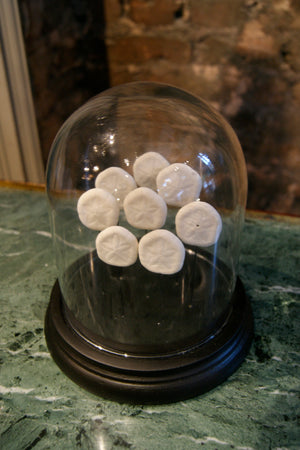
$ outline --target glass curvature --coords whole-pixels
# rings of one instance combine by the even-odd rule
[[[85,339],[108,352],[134,356],[160,356],[173,355],[202,344],[213,337],[225,324],[231,312],[231,299],[236,284],[241,228],[243,222],[247,188],[247,178],[244,158],[236,136],[229,124],[205,102],[177,88],[155,83],[131,83],[110,89],[93,98],[71,115],[60,130],[53,143],[47,169],[47,187],[54,245],[61,289],[65,305],[65,314],[73,328]],[[93,190],[109,191],[115,176],[117,180],[113,186],[111,205],[118,205],[116,222],[115,218],[97,230],[85,225],[79,215],[78,202],[85,192]],[[129,265],[118,265],[106,262],[112,251],[111,244],[117,239],[119,264],[125,264],[129,250],[122,239],[128,239],[124,229],[136,238],[137,257],[132,256]],[[87,203],[83,203],[83,216],[95,204],[91,194]],[[108,240],[98,239],[99,248],[95,246],[99,233],[106,230]],[[103,206],[101,214],[108,215],[115,206]],[[118,227],[118,239],[108,233],[114,226]],[[149,171],[153,181],[143,181],[144,171]],[[151,221],[146,213],[147,201],[151,202]],[[194,222],[199,210],[201,217],[206,214],[202,222]],[[138,225],[142,214],[148,220],[145,225]],[[106,204],[106,193],[98,201]],[[161,257],[160,262],[154,265],[156,254]],[[167,230],[165,242],[161,230]],[[171,273],[160,273],[167,270],[169,264]],[[129,183],[128,192],[123,189]],[[195,194],[189,197],[194,188]]]

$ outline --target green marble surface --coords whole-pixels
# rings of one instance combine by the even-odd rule
[[[243,234],[240,275],[252,304],[255,318],[255,338],[249,354],[240,368],[222,385],[203,395],[190,400],[169,405],[149,406],[120,404],[93,396],[77,386],[60,371],[49,355],[44,338],[43,323],[51,289],[56,277],[45,194],[41,192],[0,187],[0,219],[1,321],[0,328],[1,362],[0,371],[1,424],[0,449],[102,449],[199,449],[300,449],[299,427],[299,369],[300,359],[299,336],[300,325],[299,312],[299,231],[300,219],[265,215],[248,214]]]

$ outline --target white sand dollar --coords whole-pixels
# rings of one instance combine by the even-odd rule
[[[200,201],[195,201],[184,206],[179,210],[175,218],[176,232],[179,238],[185,243],[202,247],[210,246],[214,244],[218,241],[222,228],[222,220],[216,209],[208,203]]]
[[[121,267],[125,267],[133,264],[136,262],[138,253],[138,242],[135,236],[130,231],[123,227],[119,226],[112,226],[107,228],[99,233],[96,239],[96,248],[98,256],[105,263]]]
[[[99,173],[96,179],[95,184],[96,188],[101,188],[111,193],[115,197],[121,207],[122,207],[124,199],[128,193],[137,187],[135,181],[132,176],[120,167],[110,167]]]
[[[180,207],[197,199],[200,193],[202,185],[202,181],[200,175],[193,169],[187,165],[182,163],[174,163],[160,171],[156,180],[158,193],[165,201],[168,205]]]
[[[136,228],[151,230],[161,228],[165,222],[167,214],[167,206],[164,200],[155,192],[149,188],[145,187],[140,187],[130,192],[126,197],[124,201],[124,210],[126,218],[129,224]]]
[[[141,238],[138,249],[140,262],[149,271],[162,274],[171,274],[179,272],[183,265],[185,257],[185,249],[181,241],[174,234],[167,230],[163,229],[159,229],[148,233]]]
[[[133,171],[134,177],[138,185],[141,186],[147,187],[151,189],[156,190],[156,178],[158,174],[161,170],[169,165],[169,163],[160,153],[154,152],[147,152],[137,158],[133,165]]]
[[[80,221],[87,227],[91,229],[100,231],[112,225],[116,225],[119,219],[119,207],[117,201],[112,194],[102,189],[94,188],[83,193],[80,197],[77,204],[77,210]]]

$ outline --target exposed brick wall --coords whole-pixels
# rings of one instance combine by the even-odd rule
[[[181,87],[210,101],[232,124],[240,139],[247,161],[249,177],[249,194],[248,207],[282,212],[287,211],[299,214],[300,140],[299,122],[300,110],[300,1],[294,0],[105,0],[106,20],[106,42],[111,85],[140,80],[161,81]]]
[[[164,82],[181,87],[209,101],[229,120],[239,137],[246,157],[249,179],[249,208],[300,214],[299,197],[300,155],[300,0],[62,0],[53,6],[53,0],[19,0],[44,160],[46,162],[51,142],[65,118],[84,101],[109,86],[136,80],[150,80]]]

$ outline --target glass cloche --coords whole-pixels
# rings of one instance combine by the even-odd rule
[[[241,232],[244,216],[247,191],[247,177],[244,157],[236,135],[224,118],[204,101],[178,88],[156,83],[140,82],[113,87],[92,98],[70,116],[60,129],[53,143],[47,167],[47,191],[58,274],[58,279],[53,288],[46,318],[46,337],[49,348],[57,364],[76,382],[99,395],[134,401],[165,402],[190,397],[212,388],[228,377],[242,361],[249,347],[252,335],[252,320],[251,309],[237,274]]]

